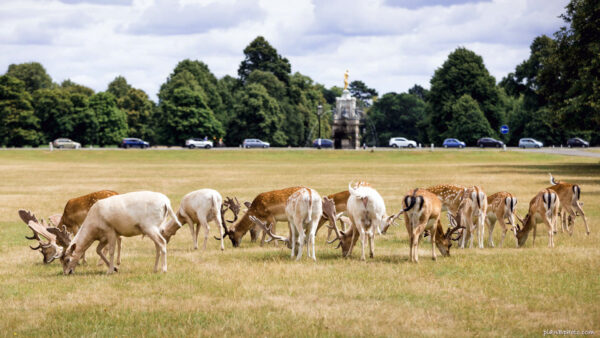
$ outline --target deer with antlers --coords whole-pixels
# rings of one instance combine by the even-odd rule
[[[118,270],[114,265],[114,254],[117,237],[121,236],[130,237],[142,235],[149,237],[155,244],[156,252],[154,271],[157,272],[159,262],[162,257],[162,271],[167,272],[166,248],[167,244],[160,231],[167,224],[169,215],[181,227],[176,215],[172,209],[168,197],[160,193],[147,191],[140,191],[110,197],[96,202],[90,209],[89,213],[75,237],[71,240],[66,230],[51,227],[47,230],[55,235],[58,244],[64,248],[60,257],[64,274],[73,274],[79,260],[94,241],[100,241],[96,251],[108,266],[108,275]],[[101,250],[107,245],[110,259],[106,258]]]
[[[259,219],[255,216],[250,216],[251,221],[258,225],[266,233],[274,239],[283,241],[290,244],[291,248],[291,259],[295,257],[298,261],[302,256],[303,245],[306,238],[307,246],[307,253],[308,257],[316,261],[315,244],[315,237],[318,223],[323,214],[323,205],[326,204],[329,213],[334,202],[326,198],[325,203],[314,189],[302,188],[291,194],[286,203],[285,210],[290,230],[291,239],[281,236],[275,235],[267,225],[266,222]]]
[[[528,213],[523,220],[517,216],[522,225],[522,228],[517,225],[517,232],[516,234],[518,247],[523,247],[528,237],[529,232],[533,229],[533,241],[532,246],[534,246],[536,236],[537,224],[542,222],[546,224],[548,228],[549,240],[548,247],[554,247],[554,241],[553,236],[560,202],[557,194],[553,190],[547,189],[543,189],[530,201]]]
[[[549,174],[551,186],[547,188],[553,190],[558,195],[560,202],[560,212],[562,216],[561,224],[564,232],[565,226],[571,236],[573,232],[574,221],[577,215],[581,215],[583,219],[586,230],[586,234],[589,235],[590,233],[589,227],[582,207],[583,203],[580,200],[581,190],[579,185],[561,182],[562,181],[556,181],[551,174]],[[568,227],[567,224],[567,215],[568,217]]]
[[[493,232],[496,221],[502,226],[502,235],[500,243],[500,247],[502,247],[508,229],[507,225],[509,225],[511,230],[515,236],[516,240],[516,232],[517,230],[515,222],[515,217],[517,198],[509,192],[498,192],[487,197],[488,208],[485,221],[488,227],[488,242],[490,247],[494,247],[493,236]]]
[[[461,225],[450,227],[444,234],[440,218],[442,207],[442,203],[436,194],[424,189],[417,188],[407,194],[403,200],[403,208],[399,213],[404,213],[405,223],[409,238],[410,249],[409,260],[418,264],[418,245],[425,230],[429,230],[431,235],[432,249],[432,259],[437,260],[435,248],[436,246],[443,256],[449,256],[453,233],[464,227]]]
[[[70,236],[74,236],[78,231],[81,225],[85,219],[92,205],[99,200],[116,195],[119,193],[109,190],[102,190],[71,199],[66,203],[62,215],[55,215],[50,217],[50,224],[45,223],[43,218],[42,223],[34,222],[40,225],[32,229],[34,232],[34,237],[26,237],[29,239],[38,239],[39,244],[37,248],[41,251],[44,256],[44,262],[48,263],[52,261],[49,254],[44,252],[52,251],[48,243],[41,243],[38,238],[40,233],[35,233],[38,230],[47,228],[50,226],[60,228],[64,228],[69,232]],[[121,263],[121,242],[119,237],[118,244],[117,264]],[[22,218],[28,213],[34,215],[30,212],[26,211],[22,214],[19,210],[22,219],[27,225],[31,217]],[[81,261],[86,262],[85,255]]]
[[[347,209],[351,222],[358,232],[361,242],[361,260],[365,260],[365,253],[366,241],[368,240],[369,244],[370,258],[374,258],[374,240],[375,228],[381,235],[381,229],[390,221],[399,216],[397,215],[387,216],[384,201],[380,194],[366,182],[358,182],[353,187],[351,182],[349,185],[350,196],[347,203]]]
[[[459,237],[460,241],[460,248],[464,248],[467,240],[469,238],[471,248],[473,240],[472,233],[477,229],[479,248],[483,248],[484,236],[484,223],[487,212],[487,197],[481,188],[477,186],[467,187],[450,184],[444,184],[430,187],[426,189],[436,195],[441,199],[442,205],[442,209],[447,211],[450,223],[454,222],[453,218],[458,222],[457,224],[463,227],[466,231],[462,231]],[[477,224],[472,220],[477,219]]]
[[[218,225],[221,236],[221,250],[224,250],[224,244],[223,237],[224,229],[223,225],[224,205],[221,195],[216,190],[210,189],[200,189],[187,194],[182,198],[179,209],[177,213],[177,218],[182,225],[188,224],[189,226],[194,246],[194,250],[198,249],[198,237],[201,227],[204,228],[204,235],[203,250],[206,250],[206,246],[210,229],[209,222],[214,221]],[[165,238],[168,244],[169,240],[180,228],[172,218],[167,225],[161,231],[161,235]],[[236,203],[228,197],[227,204]]]

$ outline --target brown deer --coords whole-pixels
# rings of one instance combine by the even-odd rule
[[[442,205],[442,210],[447,210],[449,222],[453,223],[452,216],[460,221],[458,224],[466,228],[466,231],[461,231],[459,238],[461,242],[459,247],[464,249],[466,240],[470,240],[470,246],[472,246],[472,238],[471,234],[477,229],[479,236],[478,235],[479,248],[483,248],[484,231],[483,226],[487,209],[487,197],[481,188],[477,186],[467,187],[450,184],[444,184],[430,187],[425,189],[435,194],[441,199]],[[477,218],[477,224],[473,223],[473,218]]]
[[[494,247],[493,236],[493,232],[496,221],[501,225],[503,231],[500,243],[500,247],[502,247],[506,234],[508,230],[507,226],[508,224],[516,237],[515,210],[517,202],[517,198],[510,193],[506,192],[498,192],[487,197],[488,206],[486,218],[486,222],[489,234],[488,241],[490,247]],[[504,222],[508,219],[508,223]]]
[[[553,237],[558,211],[560,204],[558,196],[553,190],[547,189],[543,189],[534,196],[530,202],[528,212],[524,219],[517,217],[524,227],[517,226],[517,243],[519,247],[523,247],[528,237],[529,232],[533,229],[533,240],[532,247],[535,243],[537,224],[542,222],[546,224],[549,229],[548,231],[549,237],[549,247],[554,247],[554,241]]]
[[[583,203],[580,200],[581,189],[580,189],[579,185],[566,183],[555,180],[550,173],[550,180],[551,186],[547,188],[555,191],[559,198],[560,202],[560,212],[562,216],[561,226],[564,232],[565,226],[570,235],[572,236],[575,217],[580,214],[582,216],[586,230],[586,234],[589,235],[590,233],[589,227],[582,207]],[[566,219],[567,215],[569,223],[566,227]]]
[[[400,213],[404,213],[405,223],[409,238],[410,249],[409,260],[418,264],[418,245],[425,229],[430,230],[432,246],[432,259],[437,260],[435,248],[436,246],[443,256],[449,256],[452,239],[452,234],[462,228],[462,226],[449,227],[446,233],[443,232],[443,228],[440,219],[442,208],[442,203],[436,194],[424,189],[417,188],[407,194],[403,200],[403,208]]]

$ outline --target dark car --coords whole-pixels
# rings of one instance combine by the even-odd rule
[[[315,148],[332,148],[334,144],[332,140],[328,139],[316,139],[315,141],[314,139],[313,146]]]
[[[581,147],[585,148],[589,147],[589,142],[586,141],[580,138],[572,138],[567,141],[567,145],[569,148],[574,147]]]
[[[244,139],[243,142],[243,147],[246,148],[269,148],[270,146],[271,145],[267,142],[262,141],[259,139]]]
[[[142,140],[138,138],[124,138],[119,146],[121,148],[133,148],[138,147],[136,148],[144,149],[149,147],[149,143]]]
[[[451,138],[449,138],[444,140],[443,145],[444,148],[464,148],[466,144],[463,142],[459,140]]]
[[[492,138],[486,137],[482,138],[480,138],[477,142],[477,146],[481,148],[488,147],[496,147],[498,148],[503,146],[504,144],[503,142]]]

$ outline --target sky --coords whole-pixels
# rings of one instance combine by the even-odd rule
[[[546,34],[550,36],[564,24],[559,17],[569,1],[561,0],[289,0],[0,0],[0,74],[5,73],[9,65],[35,61],[41,63],[56,83],[68,79],[103,92],[115,77],[122,74],[132,86],[143,89],[154,101],[160,88],[179,61],[188,59],[204,61],[218,78],[226,75],[237,76],[237,70],[244,57],[243,50],[256,36],[262,35],[292,64],[292,72],[299,72],[326,86],[343,86],[343,74],[348,68],[350,81],[361,80],[381,94],[389,92],[405,92],[415,84],[428,88],[433,73],[457,47],[465,47],[481,55],[488,70],[499,81],[529,56],[529,45],[536,36]]]

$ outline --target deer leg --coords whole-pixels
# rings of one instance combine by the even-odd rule
[[[480,249],[483,249],[484,247],[484,239],[485,225],[484,227],[485,216],[481,216],[481,214],[478,218],[478,223],[477,221],[478,229],[478,245]]]
[[[197,229],[196,236],[198,236],[198,234],[200,226],[202,226],[204,229],[204,234],[203,251],[207,250],[206,249],[207,242],[210,229],[209,225],[207,221],[203,219],[202,221],[201,219]]]
[[[117,265],[119,265],[120,267],[121,261],[121,250],[122,238],[119,236],[117,236]]]
[[[100,263],[101,266],[103,261],[107,267],[110,267],[110,263],[106,257],[103,252],[103,250],[106,246],[108,244],[108,240],[102,240],[104,241],[100,241],[96,249],[97,254],[99,255],[101,259],[100,261],[101,265]]]
[[[109,262],[110,262],[107,274],[111,274],[118,271],[117,267],[114,264],[115,245],[117,240],[117,235],[113,233],[113,234],[110,235],[108,243],[109,258]]]
[[[534,247],[535,243],[537,228],[537,224],[538,223],[534,224],[533,229],[533,234],[532,247]]]
[[[434,224],[434,226],[430,232],[431,232],[431,236],[432,252],[432,260],[436,261],[437,259],[435,248],[436,244],[435,246],[436,236],[437,232],[435,228],[436,226],[436,224]],[[439,219],[438,217],[438,221],[439,223]]]
[[[250,230],[250,234],[251,240],[252,243],[256,242],[260,231],[258,230],[256,226],[252,226]]]
[[[544,215],[543,220],[544,222],[547,226],[549,230],[548,231],[549,238],[548,241],[548,247],[552,248],[553,246],[554,248],[553,234],[554,236],[554,226],[551,220],[550,220],[545,216]],[[534,240],[535,238],[535,232],[534,233]],[[534,230],[535,231],[535,227]]]
[[[493,221],[486,217],[485,222],[487,224],[488,230],[488,242],[490,247],[496,247],[494,246],[493,237],[493,232],[496,221],[497,220],[493,220]],[[500,245],[501,246],[504,239],[504,237],[503,236]],[[505,226],[504,227],[504,234],[506,233]],[[502,223],[502,221],[499,222]]]
[[[575,205],[574,206],[578,213],[580,213],[583,219],[585,227],[586,227],[586,234],[589,235],[590,233],[590,231],[585,214],[579,203],[579,201],[575,201]]]
[[[365,232],[362,226],[362,221],[361,224],[358,225],[357,228],[359,231],[360,238],[361,242],[361,260],[364,261],[366,260],[365,256],[365,252],[366,240]]]
[[[369,232],[368,231],[369,242],[370,258],[374,258],[374,246],[375,248],[374,239],[375,235],[373,231],[372,226]]]
[[[289,221],[288,223],[290,228],[290,234],[291,254],[291,259],[293,259],[295,257],[296,253],[295,251],[296,247],[296,237],[295,226],[293,225],[293,221]]]

